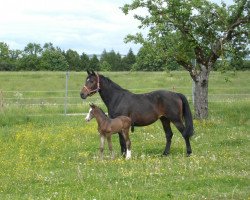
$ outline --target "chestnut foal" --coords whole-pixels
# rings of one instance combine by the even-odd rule
[[[104,144],[105,138],[107,138],[109,149],[112,155],[112,159],[114,157],[113,152],[111,139],[111,135],[118,132],[122,132],[122,134],[126,142],[127,151],[126,152],[126,159],[130,159],[131,157],[131,142],[129,138],[129,130],[131,126],[131,120],[129,117],[125,116],[119,116],[113,119],[111,119],[104,113],[102,109],[101,109],[97,106],[93,104],[90,104],[90,109],[85,119],[86,121],[90,121],[92,118],[96,118],[96,120],[98,124],[98,131],[100,134],[100,149],[101,159],[103,159]]]

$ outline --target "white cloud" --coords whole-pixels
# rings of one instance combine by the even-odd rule
[[[30,42],[40,43],[41,45],[47,42],[51,42],[55,45],[65,50],[70,49],[76,50],[80,53],[100,53],[105,49],[118,51],[123,54],[127,53],[130,47],[136,52],[140,46],[130,43],[126,45],[123,41],[127,34],[136,33],[138,30],[138,22],[130,15],[125,16],[119,8],[125,4],[131,2],[130,0],[44,0],[0,0],[0,25],[1,29],[0,34],[0,41],[6,42],[13,49],[22,49]],[[230,2],[233,0],[226,0]]]
[[[42,44],[46,42],[51,42],[55,45],[60,47],[66,50],[70,48],[76,50],[80,53],[84,51],[86,53],[101,53],[105,47],[108,50],[113,49],[122,53],[123,54],[127,53],[130,46],[137,51],[138,46],[131,44],[124,44],[123,40],[126,35],[137,30],[138,25],[135,20],[133,20],[131,16],[125,16],[119,8],[125,3],[119,3],[119,1],[101,0],[73,0],[69,1],[59,0],[21,0],[7,0],[9,1],[1,0],[0,17],[0,25],[2,30],[0,33],[0,40],[9,44],[11,48],[17,48],[21,49],[29,42],[34,42]]]

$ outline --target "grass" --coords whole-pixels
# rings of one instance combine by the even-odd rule
[[[193,155],[186,158],[184,142],[179,132],[173,127],[174,136],[171,148],[171,154],[167,157],[161,157],[165,144],[164,134],[160,123],[158,122],[146,127],[136,128],[135,132],[131,134],[132,148],[132,159],[127,161],[120,157],[119,141],[116,134],[112,138],[116,155],[114,160],[110,159],[107,146],[105,146],[105,158],[102,162],[99,158],[99,139],[96,122],[85,123],[83,116],[71,116],[55,115],[64,112],[60,106],[20,106],[20,103],[5,103],[0,113],[0,199],[157,199],[249,199],[250,195],[249,157],[250,103],[248,94],[250,90],[249,81],[249,72],[240,72],[235,75],[229,74],[230,82],[225,82],[224,74],[212,73],[210,81],[210,94],[219,94],[209,102],[210,115],[208,121],[194,121],[195,129],[195,134],[192,139]],[[186,72],[176,72],[171,74],[135,72],[131,73],[105,73],[113,80],[128,89],[136,89],[135,92],[150,91],[150,88],[161,88],[174,86],[176,91],[189,94],[192,84]],[[25,72],[21,73],[0,73],[0,86],[2,91],[51,91],[59,90],[64,91],[64,74],[44,72],[38,73]],[[73,91],[71,95],[77,97],[84,80],[85,73],[71,73],[69,89]],[[99,96],[95,95],[85,102],[78,99],[75,106],[70,107],[72,112],[82,112],[88,108],[88,102],[94,101],[103,106]],[[24,99],[28,94],[32,98],[41,95],[45,98],[52,94],[47,92],[41,93],[28,93],[22,92]],[[6,98],[11,98],[11,92],[3,92]],[[244,99],[240,96],[236,97],[232,94],[245,94]],[[39,113],[44,115],[34,115]]]

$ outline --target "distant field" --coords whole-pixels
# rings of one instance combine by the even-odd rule
[[[159,122],[149,126],[135,129],[135,133],[131,134],[132,148],[132,159],[127,161],[120,157],[120,152],[117,134],[112,137],[116,155],[115,159],[111,161],[106,145],[104,161],[99,160],[99,140],[96,122],[85,123],[83,115],[69,116],[58,115],[64,113],[65,93],[65,73],[59,72],[0,72],[0,199],[108,199],[140,199],[144,200],[159,199],[250,199],[250,176],[249,172],[250,154],[250,72],[242,72],[222,74],[217,72],[212,73],[209,82],[209,119],[205,121],[194,121],[195,133],[191,141],[193,149],[193,156],[186,158],[184,141],[178,131],[173,127],[174,134],[170,156],[166,157],[161,156],[164,149],[165,141],[164,132]],[[192,82],[187,72],[138,72],[108,73],[104,74],[123,87],[137,93],[147,92],[163,88],[183,93],[187,95],[192,107]],[[70,73],[67,106],[67,113],[82,113],[87,111],[89,102],[94,102],[105,108],[98,94],[84,101],[80,100],[79,93],[86,77],[86,72],[80,73]]]
[[[64,113],[65,98],[66,72],[0,72],[0,100],[2,97],[5,107],[16,109],[15,107],[24,111],[24,113],[27,109],[30,115],[41,114],[60,114]],[[116,72],[102,73],[123,87],[133,92],[138,93],[147,92],[158,89],[165,89],[182,93],[186,95],[191,102],[192,98],[192,82],[188,73],[183,71],[167,73],[165,72]],[[215,72],[210,75],[209,86],[209,102],[242,101],[250,101],[250,93],[249,78],[250,72],[242,72],[222,74],[217,72]],[[98,95],[95,95],[86,101],[82,101],[79,96],[80,91],[84,83],[86,76],[86,72],[71,72],[69,76],[68,85],[67,113],[87,112],[89,102],[94,102],[101,105],[103,104]]]

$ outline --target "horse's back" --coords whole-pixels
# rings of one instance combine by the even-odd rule
[[[181,109],[182,105],[182,101],[178,93],[173,92],[165,90],[156,90],[158,91],[153,91],[149,93],[139,94],[135,95],[132,102],[133,102],[130,106],[134,108],[140,115],[150,115],[149,112],[152,115],[156,115],[153,117],[157,118],[161,116],[165,116],[168,118],[176,118],[176,116],[180,116]]]
[[[119,102],[119,104],[117,104],[113,107],[109,109],[109,115],[114,118],[120,116],[129,116],[132,120],[132,125],[139,126],[144,126],[152,124],[162,116],[164,116],[172,121],[180,120],[181,116],[182,110],[182,101],[178,93],[173,92],[165,90],[158,90],[147,93],[140,94],[128,93],[128,92],[121,97],[123,97]]]

